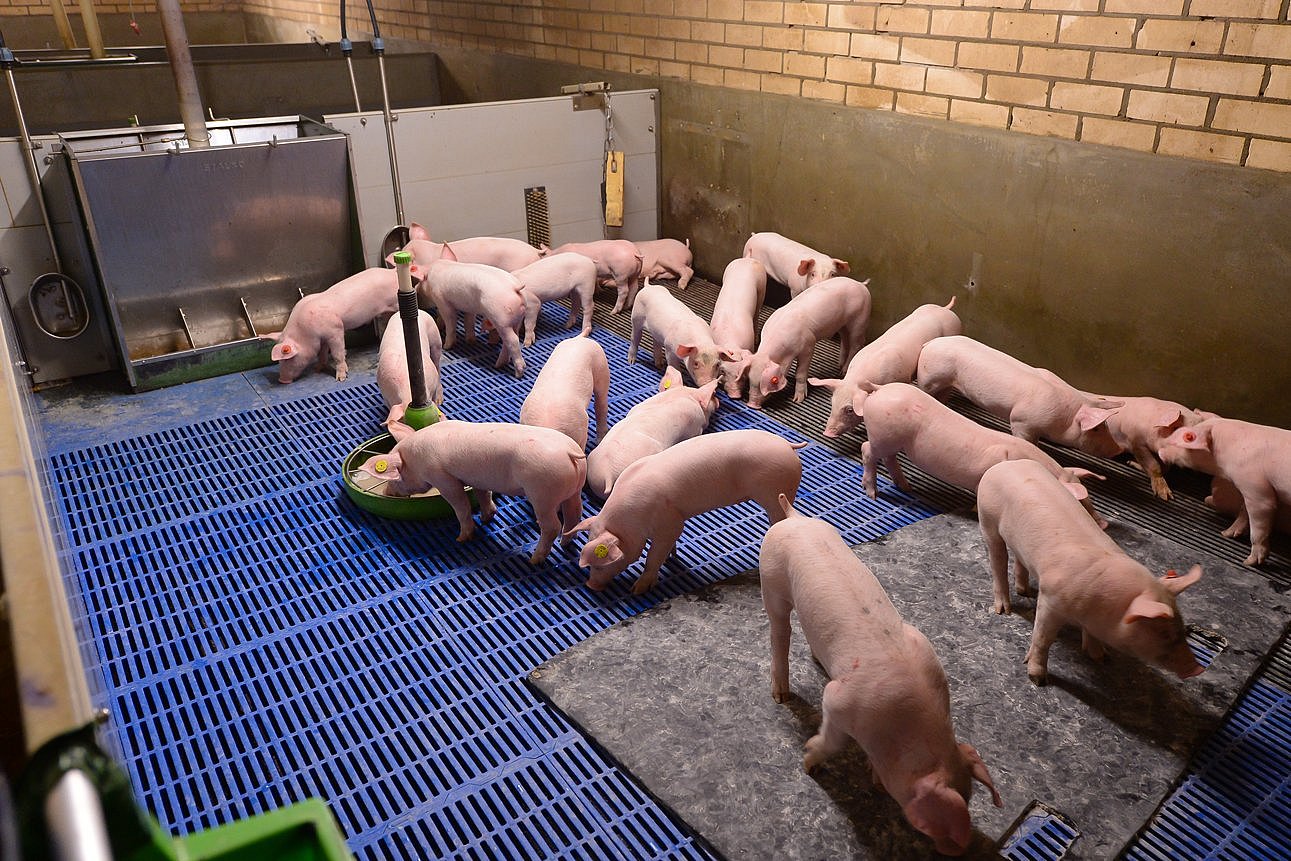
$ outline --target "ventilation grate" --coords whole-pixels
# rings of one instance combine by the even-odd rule
[[[172,832],[189,833],[317,795],[327,800],[357,857],[708,858],[712,853],[521,682],[525,675],[572,644],[672,597],[756,566],[766,515],[752,502],[693,518],[650,596],[632,596],[626,575],[601,594],[585,589],[574,551],[556,549],[544,567],[526,562],[538,536],[531,509],[522,498],[501,498],[497,517],[475,540],[458,545],[456,522],[386,522],[352,506],[336,473],[348,450],[377,431],[385,411],[374,383],[56,456],[51,461],[69,543],[69,585],[86,607],[79,626],[122,759],[143,804]],[[859,493],[859,466],[818,445],[800,450],[804,471],[799,510],[831,520],[855,544],[933,514],[932,507],[894,492],[877,502]],[[453,354],[442,370],[450,415],[471,420],[514,420],[532,383],[491,369],[497,347],[480,346]],[[625,342],[598,328],[614,376],[613,421],[658,387],[654,368],[627,364]],[[714,428],[757,427],[804,439],[765,415],[723,401]],[[538,325],[540,341],[524,352],[536,370],[562,336],[565,310],[552,305]]]
[[[527,241],[531,246],[538,248],[545,245],[549,246],[551,241],[547,190],[545,186],[525,188],[524,198]]]

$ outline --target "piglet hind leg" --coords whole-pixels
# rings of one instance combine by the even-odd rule
[[[792,609],[788,596],[789,585],[786,574],[779,566],[763,566],[760,575],[764,606],[770,625],[771,669],[771,691],[773,700],[778,703],[787,702],[791,696],[788,658],[791,636],[790,614]]]
[[[804,771],[810,773],[825,760],[842,751],[846,744],[848,737],[832,716],[835,707],[833,702],[840,698],[842,683],[834,679],[826,685],[822,701],[822,720],[818,733],[807,741],[804,746],[805,753],[803,760]]]
[[[1251,552],[1244,562],[1248,566],[1262,565],[1266,560],[1269,552],[1270,535],[1276,514],[1277,502],[1276,491],[1270,486],[1266,485],[1253,493],[1242,487],[1243,509],[1248,519],[1251,543]]]
[[[633,586],[632,593],[638,595],[643,594],[656,584],[661,567],[673,551],[684,526],[684,521],[678,518],[678,526],[659,530],[651,539],[644,570]]]
[[[550,500],[533,499],[535,514],[540,531],[540,536],[537,544],[529,560],[531,564],[538,564],[546,559],[555,540],[561,531],[558,513],[560,506],[560,501],[554,499]]]
[[[582,520],[582,498],[581,489],[561,503],[561,516],[564,528],[569,530]],[[572,543],[574,535],[573,531],[562,534],[560,545],[566,547]]]

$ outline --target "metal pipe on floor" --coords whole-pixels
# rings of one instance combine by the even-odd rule
[[[64,48],[68,50],[77,49],[77,44],[63,0],[50,0],[54,21]]]
[[[82,22],[85,29],[91,57],[95,59],[101,59],[106,56],[96,11],[92,0],[79,0]]]
[[[205,117],[179,0],[156,0],[157,9],[161,20],[167,52],[175,79],[181,118],[190,149],[210,147],[210,135],[205,123]]]
[[[112,861],[113,857],[101,803],[97,791],[84,772],[73,769],[63,775],[46,798],[44,807],[55,855],[61,861]]]

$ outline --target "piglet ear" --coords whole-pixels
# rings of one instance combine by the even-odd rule
[[[797,268],[797,275],[804,276],[811,272],[814,267],[814,260],[810,258],[801,259]]]
[[[678,344],[675,351],[678,356],[684,358],[694,354],[697,350],[696,346],[689,344]]]
[[[1086,432],[1090,431],[1105,423],[1114,412],[1113,410],[1104,409],[1086,406],[1081,406],[1077,412],[1076,417],[1081,431]]]
[[[665,370],[659,386],[659,391],[662,392],[668,389],[684,385],[683,377],[677,369],[670,366]]]
[[[853,396],[852,404],[853,412],[857,417],[863,417],[863,404],[868,398],[870,393],[859,387],[858,387]]]
[[[834,257],[832,260],[836,272],[841,275],[846,275],[850,274],[850,264],[846,261]]]
[[[697,389],[697,399],[701,407],[706,408],[713,397],[720,382],[720,379],[715,379]]]
[[[1181,576],[1172,570],[1167,572],[1159,581],[1173,594],[1177,595],[1200,580],[1202,573],[1202,566],[1196,563],[1187,574]]]
[[[1202,450],[1207,450],[1210,446],[1209,434],[1194,428],[1180,428],[1171,435],[1168,442],[1185,449]]]
[[[563,537],[569,538],[579,532],[589,529],[593,522],[593,518],[587,518],[564,531]]]
[[[913,827],[933,839],[938,851],[944,854],[962,854],[972,840],[972,825],[966,802],[957,792],[943,785],[925,785],[917,786],[915,797],[904,805],[903,813]]]
[[[1123,619],[1124,623],[1131,624],[1138,621],[1154,619],[1166,619],[1174,617],[1174,612],[1171,607],[1150,597],[1146,594],[1140,594],[1132,600]]]
[[[1181,411],[1178,407],[1165,407],[1154,417],[1154,427],[1159,428],[1171,428],[1184,417]]]
[[[1074,482],[1060,482],[1065,489],[1077,500],[1084,500],[1088,498],[1088,491],[1082,484]]]
[[[452,249],[450,243],[445,243],[441,250],[440,259],[443,259],[453,261],[458,261],[458,257]]]
[[[610,533],[602,533],[594,537],[590,538],[581,551],[579,562],[580,567],[602,566],[612,564],[621,559],[624,555],[619,546],[618,538]]]
[[[401,442],[414,434],[415,430],[410,426],[401,421],[387,422],[387,429],[391,435],[397,442]]]
[[[397,268],[394,260],[394,252],[393,252],[384,258],[387,268]]]
[[[278,343],[272,348],[271,355],[271,360],[277,362],[294,356],[299,350],[298,346],[292,339],[284,339]]]
[[[972,777],[987,788],[991,792],[993,806],[1003,807],[1002,799],[993,783],[988,770],[980,755],[971,744],[961,742],[958,746],[966,762],[970,766]]]
[[[423,226],[418,223],[414,222],[410,226],[409,233],[410,239],[415,239],[431,241],[431,237],[429,231]]]
[[[743,354],[743,350],[737,348],[735,349],[721,348],[719,351],[719,360],[724,361],[731,362],[739,360]]]

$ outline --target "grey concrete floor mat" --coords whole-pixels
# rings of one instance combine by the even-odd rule
[[[1015,597],[1013,615],[992,614],[990,576],[977,521],[953,513],[922,521],[853,550],[874,572],[903,616],[930,639],[948,676],[956,735],[979,749],[1006,804],[998,810],[979,786],[970,805],[977,836],[968,857],[993,858],[997,843],[1035,799],[1068,816],[1082,835],[1066,857],[1113,857],[1143,825],[1183,771],[1191,754],[1217,726],[1287,624],[1288,600],[1259,575],[1125,524],[1113,523],[1108,534],[1156,574],[1202,562],[1204,578],[1179,598],[1184,622],[1223,637],[1227,644],[1203,675],[1184,681],[1113,652],[1099,665],[1080,652],[1079,632],[1069,627],[1050,652],[1048,687],[1031,685],[1023,661],[1032,631],[1034,600]],[[771,699],[768,627],[755,570],[680,598],[597,634],[536,669],[529,679],[544,695],[724,856],[733,859],[902,859],[934,856],[931,843],[907,825],[894,801],[871,785],[863,755],[855,745],[808,777],[801,768],[802,745],[817,729],[825,675],[814,662],[794,616],[790,702],[780,706]]]

